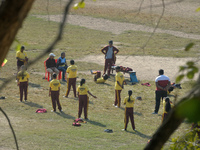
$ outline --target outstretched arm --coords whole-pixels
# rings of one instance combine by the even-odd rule
[[[89,94],[95,98],[97,98],[97,97],[93,95],[89,90],[88,93]]]

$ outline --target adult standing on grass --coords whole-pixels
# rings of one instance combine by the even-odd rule
[[[108,70],[108,76],[110,76],[110,73],[112,64],[115,64],[116,58],[116,54],[120,51],[115,47],[113,45],[113,41],[109,41],[109,45],[103,48],[101,51],[105,56],[105,60],[104,73],[102,74],[106,74],[107,68]]]
[[[72,86],[73,87],[74,97],[76,97],[76,85],[77,71],[77,66],[75,64],[74,60],[70,60],[70,64],[71,64],[67,69],[68,76],[67,81],[67,89],[65,97],[67,98],[69,94],[71,87]]]
[[[79,85],[77,89],[79,100],[79,105],[78,118],[80,118],[82,113],[82,109],[84,108],[84,116],[87,121],[88,119],[88,115],[87,117],[88,112],[88,108],[89,100],[88,94],[89,94],[95,98],[97,98],[97,97],[90,93],[89,89],[88,88],[85,84],[86,83],[85,79],[81,79],[80,85]]]
[[[59,101],[60,87],[61,86],[60,81],[56,79],[57,75],[55,74],[53,74],[53,80],[51,81],[49,87],[50,85],[49,92],[49,96],[51,96],[52,103],[53,109],[51,112],[56,112],[56,104],[57,104],[59,111],[62,112],[62,108]]]
[[[50,52],[49,57],[46,61],[46,65],[47,71],[48,72],[51,74],[51,79],[54,77],[52,76],[54,72],[58,75],[59,73],[59,71],[56,67],[56,63],[54,58],[55,56],[52,52],[51,54]]]
[[[119,108],[121,104],[121,92],[124,87],[123,88],[124,81],[124,77],[122,73],[120,72],[120,68],[118,65],[116,68],[115,84],[115,103],[113,104],[114,106]]]
[[[30,78],[28,71],[27,73],[26,68],[23,64],[21,67],[21,71],[18,72],[17,77],[18,84],[17,85],[19,86],[20,94],[20,102],[22,102],[23,98],[23,92],[24,94],[24,100],[27,101],[28,86],[29,76]]]
[[[151,114],[158,114],[159,109],[160,105],[160,100],[162,97],[162,101],[164,97],[167,97],[167,91],[171,85],[169,77],[165,76],[164,74],[164,70],[162,69],[159,70],[159,75],[155,80],[156,86],[155,97],[156,103],[154,112]]]
[[[23,46],[21,46],[20,50],[16,52],[17,66],[17,74],[19,71],[21,66],[26,64],[28,61],[27,53],[23,50],[25,50],[25,47]]]
[[[57,69],[61,71],[62,71],[62,81],[66,82],[65,77],[66,72],[68,65],[67,67],[66,57],[65,59],[65,54],[63,51],[61,54],[61,57],[58,58],[57,63]]]

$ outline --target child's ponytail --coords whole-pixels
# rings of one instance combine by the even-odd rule
[[[81,79],[80,83],[81,87],[85,82],[85,79]]]
[[[129,103],[131,99],[130,98],[131,94],[132,96],[132,90],[129,90],[128,93],[129,97],[128,101]]]
[[[170,99],[167,97],[165,99],[166,106],[165,104],[165,111],[168,113],[171,109]]]

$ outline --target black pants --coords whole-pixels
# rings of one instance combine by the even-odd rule
[[[160,100],[161,98],[164,99],[162,98],[167,97],[167,91],[155,91],[156,99],[155,97],[156,100],[155,111],[153,112],[158,113],[160,105]]]

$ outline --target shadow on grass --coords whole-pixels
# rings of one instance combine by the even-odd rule
[[[99,122],[90,120],[88,120],[86,121],[94,125],[102,127],[106,127],[107,126]]]
[[[43,106],[36,103],[30,102],[27,102],[23,103],[31,107],[42,108],[43,108]]]
[[[142,113],[136,112],[134,112],[134,115],[142,116]]]
[[[72,116],[65,113],[66,112],[58,113],[60,112],[55,112],[56,114],[64,118],[71,119],[75,120],[74,119],[76,118]]]
[[[6,81],[6,78],[0,78],[1,81]]]
[[[39,88],[41,87],[40,84],[37,84],[29,82],[29,84],[28,82],[29,86]]]
[[[137,131],[126,131],[129,133],[133,134],[138,135],[143,138],[149,139],[153,138],[152,137],[142,133],[136,130]]]

